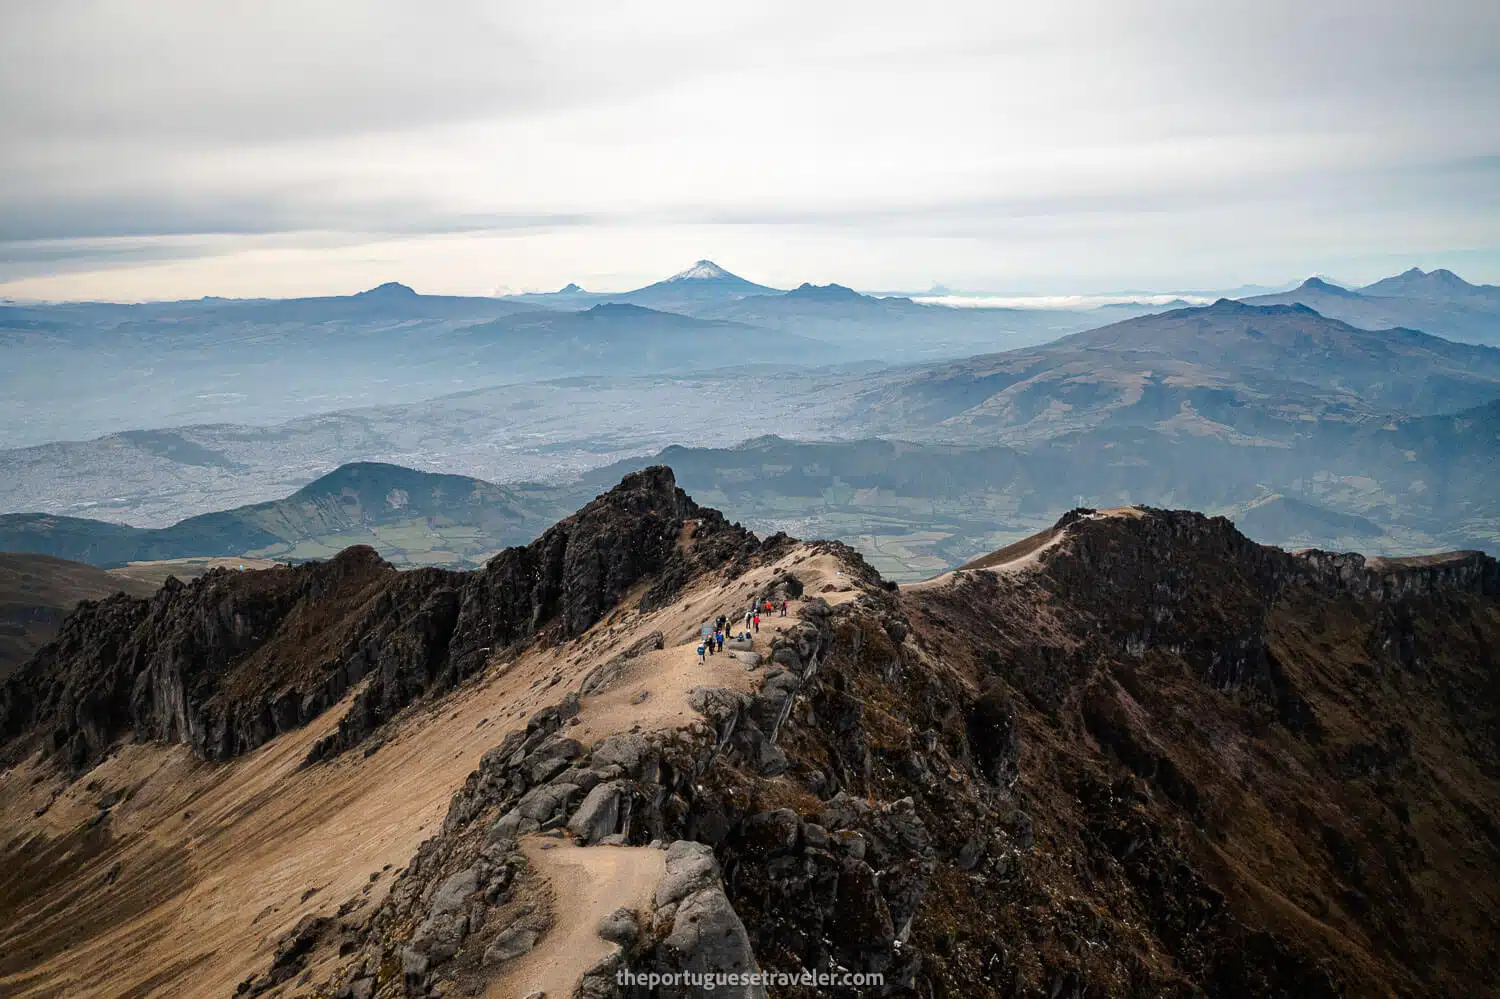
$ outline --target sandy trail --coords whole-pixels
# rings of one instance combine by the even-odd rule
[[[783,570],[791,570],[803,581],[808,597],[819,597],[837,604],[858,595],[834,557],[798,548],[773,564],[756,569],[730,582],[693,588],[672,606],[644,616],[629,611],[610,616],[603,627],[609,639],[587,653],[587,666],[600,661],[655,629],[664,632],[666,647],[632,660],[618,680],[601,693],[582,698],[578,724],[570,734],[584,743],[635,727],[642,731],[666,731],[689,727],[703,718],[688,705],[691,691],[702,684],[751,692],[760,684],[775,637],[794,623],[805,600],[789,601],[786,618],[777,611],[762,615],[759,632],[751,631],[752,648],[762,656],[763,664],[750,669],[726,650],[700,663],[696,652],[701,628],[722,613],[730,618],[730,633],[743,630],[743,615],[753,596]],[[491,999],[518,999],[540,989],[548,996],[570,996],[584,972],[609,954],[614,946],[596,936],[599,919],[620,907],[649,911],[650,899],[665,867],[661,850],[605,846],[583,847],[544,837],[531,837],[522,844],[535,870],[552,885],[554,927],[539,941],[537,949],[507,967],[488,989]]]
[[[518,999],[539,990],[548,998],[570,996],[582,973],[608,956],[617,946],[597,936],[598,923],[618,908],[648,911],[653,893],[664,872],[664,851],[647,847],[594,846],[586,848],[548,837],[525,837],[521,847],[534,867],[545,874],[553,893],[556,925],[540,939],[535,950],[506,965],[502,974],[491,982],[487,994],[492,999]]]
[[[1064,532],[1048,530],[1040,535],[1034,536],[964,566],[921,581],[902,585],[902,590],[913,591],[935,588],[951,584],[965,572],[982,571],[1005,573],[1019,572],[1038,565],[1040,553],[1056,546],[1064,536]],[[1013,555],[1008,554],[1008,549],[1017,549]]]
[[[1058,545],[1066,534],[1066,530],[1048,529],[974,560],[958,568],[921,581],[902,585],[903,590],[922,590],[950,584],[963,573],[969,571],[984,571],[1014,573],[1036,566],[1042,553]],[[1145,515],[1139,507],[1120,507],[1095,511],[1086,519],[1125,518],[1139,518]]]

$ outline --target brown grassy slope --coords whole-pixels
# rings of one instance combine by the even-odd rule
[[[0,679],[4,678],[55,635],[64,618],[81,600],[99,600],[119,591],[135,596],[149,596],[157,585],[138,579],[120,577],[92,566],[44,555],[19,553],[0,553]]]

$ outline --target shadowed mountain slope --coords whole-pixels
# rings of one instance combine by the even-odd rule
[[[646,372],[682,372],[749,362],[769,352],[781,363],[826,363],[839,357],[835,346],[791,333],[761,329],[740,323],[692,317],[628,302],[605,302],[579,312],[533,312],[459,329],[447,335],[445,342],[461,348],[482,363],[496,363],[507,356],[525,357],[534,370],[567,376],[582,374],[636,374]]]
[[[80,601],[102,599],[121,592],[140,597],[150,595],[157,587],[141,580],[115,575],[92,566],[43,555],[0,553],[0,681],[56,634],[58,627]]]

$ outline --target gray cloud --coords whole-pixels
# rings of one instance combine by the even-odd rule
[[[1034,241],[1037,267],[1124,280],[1219,270],[1226,282],[1286,276],[1228,272],[1277,260],[1334,272],[1359,259],[1453,251],[1483,254],[1500,243],[1500,5],[1461,0],[1295,3],[1285,0],[948,4],[917,21],[898,3],[620,5],[304,0],[218,6],[189,0],[12,0],[0,50],[0,283],[258,251],[268,236],[305,250],[307,232],[340,234],[339,245],[398,236],[532,238],[556,249],[520,255],[511,242],[486,242],[521,283],[555,285],[614,253],[621,283],[656,263],[648,253],[620,254],[621,239],[636,231],[666,252],[700,237],[761,267],[813,266],[836,241],[861,232],[887,244],[850,257],[844,281],[880,283],[904,265],[939,278],[987,269],[997,283],[1016,272],[1017,240]],[[214,272],[182,268],[183,293],[215,291],[188,286]],[[764,233],[780,229],[782,245],[770,259]],[[60,279],[39,289],[85,288]],[[157,269],[152,288],[177,280]]]

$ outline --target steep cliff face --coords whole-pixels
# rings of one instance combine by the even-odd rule
[[[745,557],[758,543],[713,511],[700,510],[676,485],[669,469],[658,467],[636,473],[525,547],[505,550],[479,572],[397,571],[366,546],[352,547],[328,562],[251,573],[215,571],[186,586],[171,580],[150,600],[116,597],[83,607],[67,621],[60,636],[0,688],[0,737],[12,739],[12,758],[42,738],[77,768],[85,767],[121,736],[186,743],[204,758],[222,760],[247,752],[283,731],[303,725],[363,683],[341,728],[312,751],[317,759],[351,746],[418,696],[448,689],[520,641],[549,630],[563,640],[580,634],[636,584],[650,580],[641,603],[659,602],[702,569]]]

